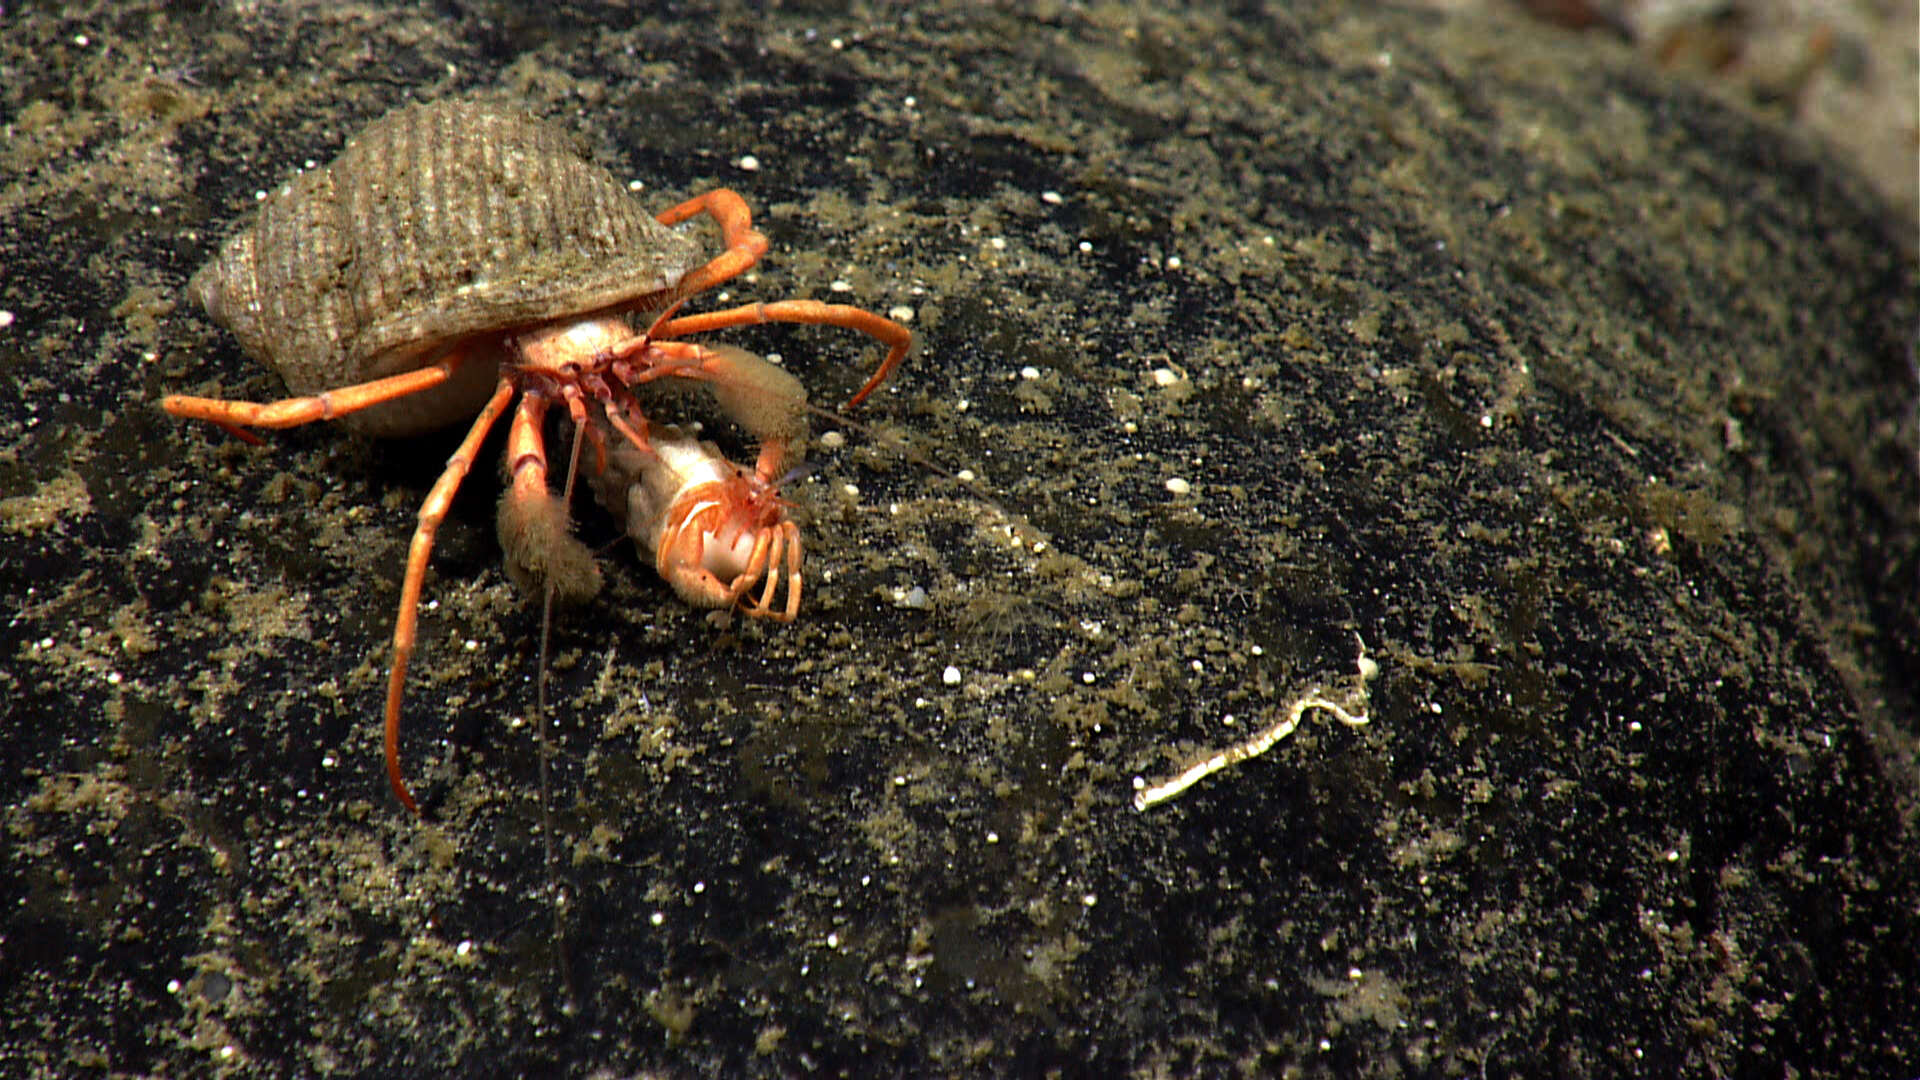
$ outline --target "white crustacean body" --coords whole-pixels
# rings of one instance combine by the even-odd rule
[[[750,614],[788,622],[798,614],[802,593],[803,548],[799,532],[774,484],[755,471],[731,462],[716,445],[671,425],[649,425],[645,449],[621,440],[609,440],[610,462],[590,479],[602,504],[626,521],[628,534],[654,557],[657,570],[683,600],[695,606],[715,608],[741,607]],[[774,605],[783,578],[788,586],[784,605]]]

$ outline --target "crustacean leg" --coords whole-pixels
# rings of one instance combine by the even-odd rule
[[[690,603],[717,608],[737,607],[748,616],[789,623],[797,618],[803,589],[801,543],[797,526],[789,520],[763,526],[755,532],[753,547],[742,568],[730,581],[723,581],[707,563],[703,547],[713,540],[718,525],[709,517],[722,517],[729,511],[707,503],[707,509],[692,516],[679,516],[667,523],[667,540],[660,553],[661,571]],[[789,595],[784,609],[773,606],[783,575],[782,554]],[[704,498],[698,490],[688,493],[687,504]],[[753,587],[764,579],[765,584],[757,598],[752,595]]]
[[[570,518],[565,501],[550,490],[547,459],[542,431],[550,400],[541,390],[527,390],[510,426],[505,463],[509,482],[501,497],[496,522],[507,574],[524,590],[531,593],[551,583],[557,599],[565,603],[581,603],[597,594],[602,580],[590,549],[572,535]],[[597,436],[597,430],[589,424],[585,429]]]
[[[673,318],[660,325],[653,333],[656,338],[667,339],[736,326],[772,322],[785,322],[838,326],[866,333],[888,347],[888,353],[873,375],[848,401],[846,407],[850,409],[858,405],[892,374],[902,361],[911,344],[912,333],[899,323],[859,308],[804,299],[745,304],[734,308]]]
[[[407,787],[399,765],[398,746],[400,711],[407,667],[416,642],[418,605],[437,529],[447,515],[454,497],[490,429],[511,403],[516,389],[509,378],[503,377],[419,509],[417,526],[410,545],[394,634],[394,655],[385,707],[384,747],[390,783],[397,797],[410,812],[419,815],[419,808]]]
[[[726,250],[702,266],[684,275],[674,291],[685,297],[708,289],[729,280],[755,265],[768,249],[768,242],[765,236],[753,228],[750,209],[739,194],[728,188],[715,188],[656,215],[662,225],[673,226],[705,212],[720,226]]]
[[[260,441],[242,428],[251,427],[281,429],[339,417],[445,384],[464,360],[465,354],[457,351],[428,366],[384,378],[325,391],[319,394],[264,403],[169,394],[160,401],[163,409],[174,416],[209,421],[250,443]]]
[[[770,484],[779,477],[807,439],[806,390],[793,375],[756,355],[730,346],[675,342],[646,341],[643,365],[625,373],[625,381],[635,385],[663,378],[693,379],[708,383],[720,407],[761,444],[755,473]]]
[[[875,373],[847,404],[850,409],[868,397],[902,362],[911,343],[911,332],[897,322],[858,308],[806,300],[787,300],[747,305],[666,320],[647,335],[651,339],[669,339],[721,328],[767,322],[789,322],[840,326],[869,334],[890,350]],[[672,226],[705,212],[720,226],[726,250],[682,278],[674,291],[679,297],[688,297],[734,278],[756,264],[769,248],[765,236],[752,227],[751,212],[742,198],[731,189],[721,188],[702,193],[656,216],[662,224]]]

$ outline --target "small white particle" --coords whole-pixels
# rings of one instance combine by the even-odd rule
[[[990,844],[997,844],[1000,839],[999,834],[995,831],[990,830],[986,835],[986,841]]]
[[[989,245],[996,250],[1005,250],[1007,244],[1005,238],[996,236],[990,239]]]
[[[903,787],[908,783],[908,778],[903,775],[894,776],[893,781],[896,787]]]
[[[1183,496],[1191,493],[1191,483],[1182,477],[1170,477],[1165,482],[1165,487],[1168,492],[1177,496]]]
[[[463,642],[463,647],[465,651],[472,652],[477,651],[479,644],[477,640],[470,639]]]
[[[77,34],[73,39],[74,44],[81,47],[87,47],[90,43],[90,38],[84,34]]]
[[[860,494],[859,488],[855,485],[851,483],[845,483],[842,487],[843,493],[850,498],[858,498]]]
[[[917,103],[917,97],[910,95],[903,99],[903,104],[905,107],[910,109],[916,107]]]
[[[693,893],[697,895],[703,894],[706,888],[704,881],[699,881],[694,884],[692,888]]]
[[[649,920],[651,924],[656,927],[663,925],[665,920],[664,912],[656,911],[650,915]]]
[[[464,957],[470,954],[473,949],[473,944],[471,940],[463,940],[457,944],[455,949],[456,955]]]
[[[1168,269],[1176,270],[1183,268],[1183,260],[1178,256],[1170,256],[1166,261],[1166,265]]]
[[[1204,665],[1202,661],[1196,659],[1190,662],[1191,669],[1197,673],[1204,672]]]
[[[631,179],[627,185],[630,191],[637,192],[642,191],[645,185],[643,181],[638,179]]]
[[[837,450],[843,447],[846,441],[844,433],[837,431],[830,431],[822,434],[819,441],[822,448],[829,450]]]
[[[942,681],[947,685],[958,685],[962,680],[962,674],[959,668],[955,666],[949,665],[944,670],[942,674]]]
[[[829,41],[830,47],[835,50],[840,50],[844,48],[844,44],[843,39],[836,37]]]
[[[223,1059],[231,1059],[236,1055],[237,1051],[235,1046],[229,1044],[221,1047],[219,1051],[219,1056]]]
[[[1093,249],[1093,245],[1088,241],[1083,240],[1078,243],[1078,250],[1083,253],[1090,253]]]
[[[738,167],[743,171],[751,172],[756,171],[760,168],[760,162],[758,158],[751,154],[741,155],[737,163]]]
[[[971,483],[975,481],[976,477],[972,469],[962,468],[956,475],[959,480],[966,483]]]
[[[1036,367],[1030,366],[1025,366],[1020,371],[1021,378],[1028,380],[1037,380],[1040,376],[1040,372]]]
[[[888,310],[888,317],[894,321],[903,323],[910,322],[914,318],[915,312],[912,307],[904,305],[895,305]]]
[[[1043,192],[1040,196],[1043,202],[1053,205],[1060,205],[1063,201],[1063,197],[1057,192],[1049,190]]]
[[[255,201],[263,201],[267,196],[267,191],[257,189],[254,194]]]
[[[1098,677],[1092,672],[1083,672],[1082,677],[1083,684],[1091,684],[1095,682]]]
[[[1494,422],[1491,414],[1483,414],[1479,419],[1479,425],[1485,429],[1491,429]]]
[[[1356,982],[1362,981],[1364,977],[1364,972],[1360,969],[1356,967],[1350,968],[1347,974],[1350,980]]]
[[[847,293],[853,291],[853,287],[851,283],[843,279],[837,279],[830,283],[830,291],[838,293]]]
[[[836,932],[830,932],[826,939],[826,944],[829,949],[837,949],[839,946],[839,939]]]
[[[1156,385],[1163,388],[1175,385],[1182,381],[1182,375],[1171,368],[1161,367],[1153,370],[1152,377]]]
[[[0,310],[0,329],[4,329],[10,327],[14,324],[16,317],[12,311],[8,310]]]
[[[182,986],[178,979],[170,979],[166,985],[166,991],[170,994],[177,994]]]
[[[116,672],[109,672],[106,677],[106,681],[111,685],[118,686],[122,681],[122,677],[120,673]]]
[[[1085,907],[1091,908],[1096,905],[1098,901],[1097,895],[1091,893],[1087,893],[1082,896],[1081,901]]]

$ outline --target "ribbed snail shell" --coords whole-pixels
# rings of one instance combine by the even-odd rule
[[[306,395],[422,367],[462,342],[484,352],[444,386],[344,417],[345,423],[372,435],[405,435],[438,427],[475,414],[497,378],[499,335],[517,328],[601,310],[651,306],[702,259],[694,239],[661,225],[608,171],[587,161],[566,132],[516,109],[478,101],[443,101],[397,109],[365,128],[328,166],[302,173],[264,201],[254,218],[189,282],[190,295],[252,355],[280,372],[293,394]]]

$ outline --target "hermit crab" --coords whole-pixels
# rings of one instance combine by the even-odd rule
[[[787,619],[797,612],[800,547],[795,526],[762,497],[806,440],[804,397],[795,379],[740,350],[682,341],[689,335],[767,321],[836,325],[868,334],[888,349],[880,365],[846,404],[861,403],[899,366],[912,341],[905,326],[862,309],[804,299],[776,300],[681,316],[681,303],[754,267],[768,246],[740,195],[720,187],[652,216],[605,170],[587,161],[564,131],[513,108],[480,101],[444,101],[400,108],[366,127],[328,166],[304,172],[264,201],[255,217],[190,281],[189,293],[252,354],[281,373],[294,397],[269,403],[168,395],[161,406],[175,416],[206,420],[254,442],[244,428],[284,428],[332,418],[373,436],[408,436],[472,417],[468,431],[421,506],[404,573],[385,708],[385,755],[390,784],[404,806],[419,813],[398,763],[399,718],[406,671],[416,643],[417,609],[435,534],[492,425],[511,408],[507,487],[501,510],[503,538],[518,525],[553,521],[542,420],[556,402],[590,435],[602,424],[635,453],[657,453],[632,387],[658,380],[698,382],[761,446],[749,482],[713,491],[760,501],[730,519],[751,529],[744,556],[722,588],[675,589],[694,602]],[[719,225],[725,249],[708,259],[680,224],[705,213]],[[757,579],[780,574],[783,553],[789,601],[776,609],[772,581],[756,601],[749,593]],[[675,537],[701,537],[714,521],[711,513],[688,518]]]

